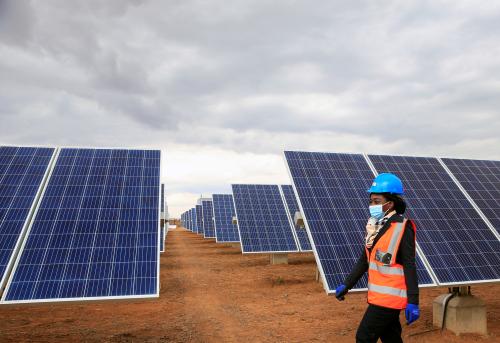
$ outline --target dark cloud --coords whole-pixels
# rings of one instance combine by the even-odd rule
[[[0,1],[0,133],[6,142],[47,142],[141,145],[178,143],[217,147],[229,150],[278,153],[285,146],[334,150],[338,148],[381,152],[459,154],[499,158],[498,148],[476,151],[487,140],[489,147],[500,145],[500,98],[498,94],[500,67],[500,7],[494,3],[423,1],[388,2],[384,3],[337,1],[312,4],[307,1],[185,1],[88,1]]]

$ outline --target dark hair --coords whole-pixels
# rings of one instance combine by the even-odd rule
[[[398,195],[390,193],[381,193],[388,201],[392,201],[394,204],[394,210],[399,214],[404,214],[404,213],[406,209],[406,203],[402,197]]]

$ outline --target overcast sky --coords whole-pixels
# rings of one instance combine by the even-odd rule
[[[164,154],[163,175],[171,214],[176,216],[193,205],[200,193],[230,192],[230,183],[290,183],[282,157],[283,149],[340,152],[362,152],[500,159],[500,1],[317,1],[221,0],[105,0],[0,0],[0,143],[26,145],[160,147]]]

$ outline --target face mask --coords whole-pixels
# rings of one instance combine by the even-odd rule
[[[383,218],[385,214],[385,213],[383,210],[383,206],[389,202],[387,202],[383,204],[369,206],[369,209],[371,217],[376,219],[379,220]]]

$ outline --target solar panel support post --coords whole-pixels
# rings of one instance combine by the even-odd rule
[[[483,335],[487,335],[487,322],[486,307],[484,301],[478,297],[472,295],[470,291],[470,286],[460,286],[451,288],[449,294],[443,294],[434,299],[433,304],[433,325],[441,328],[445,328],[453,332],[458,335],[466,333],[474,333]]]
[[[272,253],[274,254],[270,254],[270,264],[273,265],[284,264],[288,264],[288,254],[286,253]]]
[[[236,248],[240,249],[240,247],[241,247],[239,242],[232,242],[230,243],[226,243],[225,246],[232,248]]]
[[[315,280],[320,283],[324,283],[323,282],[322,278],[321,273],[318,267],[316,267]]]

